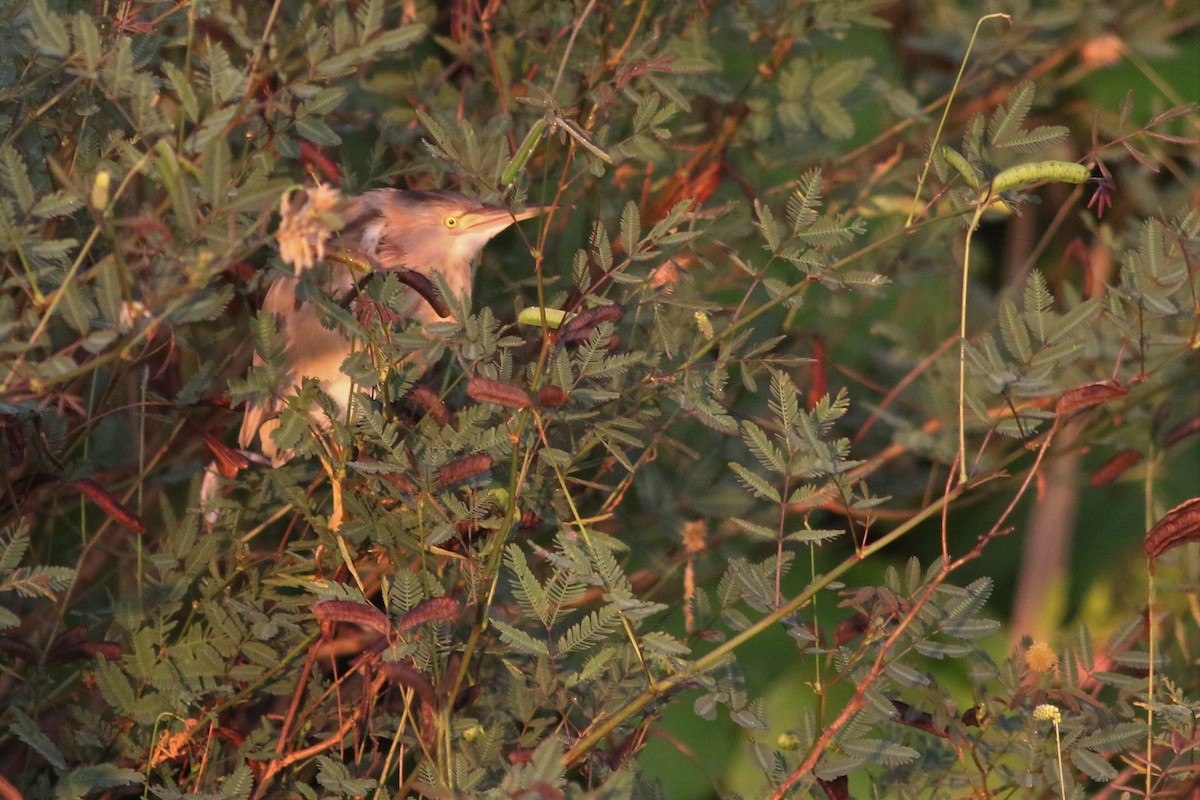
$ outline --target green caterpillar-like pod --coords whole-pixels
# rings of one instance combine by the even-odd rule
[[[566,312],[560,309],[549,308],[543,309],[539,307],[527,307],[520,311],[517,318],[518,324],[529,326],[542,326],[542,313],[544,312],[546,325],[552,329],[558,329],[565,321],[567,316]]]
[[[511,160],[504,170],[500,178],[501,185],[507,186],[513,183],[530,158],[538,141],[546,125],[546,120],[542,118],[535,122],[532,126]]]
[[[1075,162],[1049,160],[1019,165],[1003,170],[992,179],[991,192],[997,195],[1040,182],[1060,182],[1076,184],[1082,184],[1090,178],[1091,172],[1089,168]]]
[[[981,181],[981,176],[959,152],[943,144],[940,149],[940,155],[949,165],[959,173],[970,188],[977,191]]]

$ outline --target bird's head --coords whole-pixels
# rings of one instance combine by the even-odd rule
[[[366,193],[353,201],[361,207],[352,210],[343,236],[358,230],[358,249],[374,254],[382,267],[404,267],[428,274],[466,268],[489,240],[516,221],[527,219],[541,212],[543,207],[532,206],[515,213],[503,206],[488,205],[460,193],[448,191],[417,191],[379,190]],[[365,217],[364,224],[356,225],[353,217],[356,210]]]

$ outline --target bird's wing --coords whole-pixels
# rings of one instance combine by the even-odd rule
[[[287,370],[273,394],[259,401],[248,401],[239,435],[239,445],[246,448],[258,435],[261,450],[277,466],[291,458],[291,452],[277,452],[269,434],[278,424],[277,417],[287,397],[296,391],[306,376],[316,379],[323,390],[345,410],[349,405],[353,381],[341,371],[341,366],[352,350],[350,341],[340,330],[324,328],[319,313],[312,305],[300,301],[296,296],[297,278],[281,275],[273,282],[264,299],[263,309],[273,315],[285,345]],[[334,283],[339,286],[350,282],[349,272],[342,267],[335,275]],[[256,353],[254,357],[254,365],[263,365],[263,359]],[[319,424],[325,424],[324,419],[313,419]]]
[[[238,440],[241,448],[248,448],[256,436],[260,437],[260,450],[274,462],[278,455],[269,434],[278,424],[275,420],[281,408],[279,395],[273,394],[261,399],[251,399],[247,401]],[[271,285],[264,299],[262,308],[275,316],[278,324],[283,326],[286,337],[288,311],[295,308],[297,304],[295,293],[296,279],[281,276]],[[285,392],[294,388],[296,384],[288,375],[280,389]],[[253,365],[257,367],[266,363],[257,350],[253,356]]]

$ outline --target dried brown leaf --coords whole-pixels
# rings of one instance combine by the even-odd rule
[[[249,467],[249,461],[243,454],[229,447],[206,431],[201,431],[201,435],[214,460],[217,470],[222,477],[229,479],[236,477],[238,471]]]

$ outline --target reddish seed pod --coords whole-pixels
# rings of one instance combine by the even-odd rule
[[[1109,485],[1115,481],[1127,470],[1141,461],[1143,457],[1142,453],[1133,449],[1126,449],[1116,454],[1097,469],[1089,477],[1089,484],[1094,487],[1101,487]]]
[[[457,618],[460,612],[460,605],[453,597],[443,596],[430,599],[419,604],[403,616],[395,627],[398,632],[403,632],[426,623]]]
[[[410,479],[404,474],[397,472],[382,472],[377,474],[379,478],[388,482],[405,494],[415,495],[416,491]]]
[[[335,162],[322,152],[319,147],[309,142],[301,140],[299,146],[302,162],[310,167],[314,167],[322,173],[327,181],[337,185],[341,182],[340,170]]]
[[[1195,416],[1172,427],[1163,437],[1163,447],[1169,447],[1177,443],[1188,436],[1200,433],[1200,416]]]
[[[468,380],[467,391],[469,397],[478,402],[487,402],[506,407],[521,409],[529,408],[532,404],[529,394],[520,387],[498,381],[481,378],[472,378]]]
[[[518,765],[528,764],[532,763],[532,759],[534,751],[528,748],[517,748],[512,750],[508,753],[507,758],[511,764]]]
[[[323,627],[341,622],[354,624],[365,629],[373,630],[386,637],[391,633],[391,624],[386,614],[371,605],[359,602],[330,600],[316,603],[312,608],[315,617]]]
[[[10,657],[19,659],[32,664],[37,662],[39,657],[37,651],[29,644],[9,636],[0,636],[0,653]]]
[[[1143,548],[1148,558],[1153,559],[1170,549],[1186,543],[1200,541],[1200,496],[1186,501],[1167,512],[1146,534],[1143,541]]]
[[[407,269],[390,269],[397,277],[399,281],[412,289],[426,301],[441,318],[451,317],[451,310],[432,281],[422,273]]]
[[[559,408],[565,405],[569,398],[567,392],[560,387],[551,385],[547,385],[540,388],[537,393],[537,401],[538,405],[544,408]]]
[[[85,642],[85,632],[83,628],[78,626],[66,630],[55,639],[47,649],[45,661],[49,664],[58,664],[71,662],[79,659],[78,649]]]
[[[585,340],[595,328],[604,322],[617,322],[623,317],[625,312],[622,306],[615,304],[609,304],[588,309],[578,313],[560,329],[559,338],[561,342],[573,342]]]
[[[829,383],[827,363],[827,353],[825,340],[819,336],[815,336],[812,342],[812,353],[811,382],[806,395],[807,407],[811,412],[817,405],[829,392]]]
[[[494,462],[493,458],[485,453],[478,453],[455,460],[445,465],[439,469],[437,474],[439,485],[445,488],[452,485],[477,476],[490,470]]]
[[[449,423],[449,410],[438,394],[425,386],[416,385],[409,392],[409,398],[439,425],[444,426]]]
[[[80,644],[77,650],[81,658],[95,658],[102,655],[107,661],[114,662],[120,660],[123,654],[122,646],[118,643],[114,642],[85,642]]]
[[[1061,418],[1075,412],[1093,407],[1123,397],[1127,394],[1127,390],[1114,380],[1106,380],[1088,384],[1069,390],[1059,397],[1056,403],[1055,410],[1057,416]]]
[[[400,662],[382,662],[379,666],[380,671],[393,683],[403,686],[411,690],[420,700],[424,706],[434,709],[437,705],[436,691],[431,681],[414,666],[411,658]]]
[[[73,486],[82,494],[102,509],[113,520],[132,532],[140,534],[145,532],[145,527],[139,516],[125,506],[114,496],[96,482],[90,479],[84,479],[74,482]]]
[[[102,641],[98,642],[88,641],[83,628],[77,627],[68,630],[55,639],[46,652],[46,664],[62,664],[102,656],[109,661],[117,661],[122,657],[123,651],[119,643]]]

